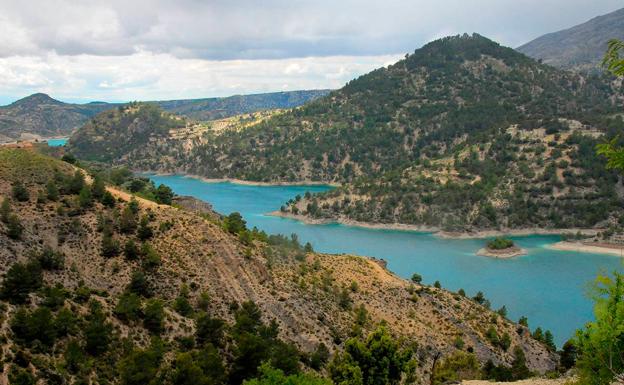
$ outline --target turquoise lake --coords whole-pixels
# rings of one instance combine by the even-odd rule
[[[64,146],[67,142],[69,138],[57,138],[53,139],[50,139],[46,140],[48,146],[55,147]]]
[[[478,291],[483,291],[492,304],[494,310],[506,304],[509,318],[516,320],[523,315],[527,316],[532,329],[538,326],[553,331],[558,347],[575,333],[576,329],[592,319],[592,304],[586,295],[588,285],[595,277],[597,273],[623,269],[622,260],[618,256],[549,250],[546,246],[559,240],[558,236],[532,236],[512,237],[518,245],[528,250],[528,255],[508,260],[500,260],[477,256],[473,253],[484,245],[484,239],[458,240],[440,239],[431,234],[406,231],[378,230],[336,224],[308,225],[294,220],[264,215],[278,209],[283,203],[299,194],[328,190],[327,186],[253,186],[228,183],[210,183],[183,176],[164,176],[148,175],[157,184],[164,183],[180,195],[189,195],[208,202],[220,213],[241,212],[250,227],[255,226],[269,233],[297,234],[302,242],[310,241],[317,251],[329,253],[349,253],[386,259],[390,271],[407,279],[415,272],[421,274],[425,283],[432,284],[438,279],[445,288],[455,291],[462,287],[470,297]]]

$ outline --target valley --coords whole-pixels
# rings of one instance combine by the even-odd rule
[[[184,2],[115,3],[107,0],[87,6],[60,0],[51,5],[0,5],[0,17],[8,44],[0,47],[1,100],[0,120],[0,385],[488,385],[624,385],[624,11],[616,1],[584,2],[452,2],[300,2],[288,3]]]

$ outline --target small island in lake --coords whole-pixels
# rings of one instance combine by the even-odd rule
[[[527,254],[527,250],[517,247],[511,239],[497,237],[487,243],[486,247],[481,249],[477,251],[476,255],[497,258],[501,258],[505,259]]]

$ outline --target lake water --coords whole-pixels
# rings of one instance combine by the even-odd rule
[[[49,139],[45,142],[47,142],[48,146],[55,147],[64,146],[67,142],[69,138],[56,138],[54,139]]]
[[[462,288],[472,297],[477,291],[483,291],[495,310],[506,304],[509,318],[516,320],[523,315],[528,316],[530,328],[540,326],[553,332],[558,346],[573,335],[574,331],[592,318],[592,303],[586,296],[587,286],[599,272],[610,272],[616,269],[622,270],[621,258],[615,256],[550,250],[546,246],[559,240],[558,236],[534,236],[512,237],[518,245],[528,250],[528,255],[506,260],[476,256],[475,252],[484,245],[485,240],[454,240],[440,239],[431,234],[406,231],[368,229],[337,224],[307,225],[295,220],[264,215],[278,209],[283,203],[299,194],[328,190],[327,186],[252,186],[227,183],[210,183],[182,176],[164,176],[148,175],[156,184],[164,183],[181,195],[190,195],[211,203],[217,212],[226,214],[238,210],[247,221],[249,227],[255,226],[269,233],[297,234],[302,242],[310,241],[317,251],[329,253],[347,253],[384,258],[390,270],[402,277],[409,278],[415,272],[421,274],[425,283],[432,284],[438,279],[445,288],[455,291]]]

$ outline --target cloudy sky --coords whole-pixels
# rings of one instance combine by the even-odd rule
[[[191,98],[285,90],[339,87],[352,78],[378,67],[392,63],[432,39],[465,32],[477,32],[513,48],[543,34],[563,29],[624,6],[623,0],[285,0],[126,0],[120,1],[0,0],[0,105],[35,92],[45,92],[64,101],[119,101]]]

